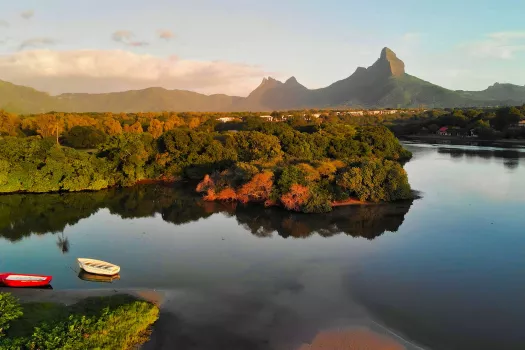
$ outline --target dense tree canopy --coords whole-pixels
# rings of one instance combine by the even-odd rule
[[[74,114],[50,113],[41,115],[17,116],[1,112],[0,120],[0,192],[42,192],[96,190],[113,186],[130,186],[142,181],[158,180],[171,181],[182,179],[202,181],[198,188],[208,200],[251,202],[261,202],[267,205],[280,205],[292,210],[307,212],[328,212],[335,202],[352,198],[368,201],[391,201],[410,197],[410,190],[405,173],[400,164],[411,156],[385,126],[351,124],[333,114],[325,119],[296,114],[280,122],[267,122],[255,117],[236,117],[229,128],[221,128],[225,124],[216,122],[220,115],[188,113],[93,114]]]
[[[106,140],[107,136],[103,131],[99,130],[92,126],[75,126],[68,130],[63,137],[65,144],[73,148],[82,149],[90,148],[94,148],[102,144]]]

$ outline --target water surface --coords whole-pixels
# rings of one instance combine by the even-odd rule
[[[113,288],[147,288],[194,291],[205,296],[199,303],[223,304],[250,310],[251,320],[238,321],[238,327],[267,328],[283,335],[292,330],[308,333],[320,327],[344,326],[364,314],[424,346],[437,349],[525,349],[525,304],[523,300],[525,293],[525,152],[521,149],[506,149],[489,147],[407,144],[415,158],[405,165],[412,187],[422,193],[422,198],[412,202],[339,208],[326,215],[304,215],[256,206],[237,206],[203,202],[184,187],[141,186],[129,189],[70,194],[10,195],[0,197],[0,270],[52,274],[54,289]],[[83,281],[77,277],[76,257],[94,257],[122,265],[121,279],[110,284]],[[198,314],[210,320],[218,315],[209,309]]]

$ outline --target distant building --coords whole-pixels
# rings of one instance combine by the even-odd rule
[[[437,132],[437,134],[442,136],[446,136],[450,135],[450,133],[448,127],[444,127],[440,128]]]
[[[224,123],[233,121],[235,119],[232,117],[220,117],[222,118],[218,118],[217,120]]]
[[[525,120],[521,120],[520,122],[519,120],[518,127],[525,127]]]
[[[273,117],[270,115],[262,115],[264,116],[260,116],[260,118],[265,119],[267,121],[273,121]]]
[[[354,116],[373,115],[388,115],[395,114],[399,112],[398,110],[361,110],[357,111],[348,111],[345,113]]]
[[[318,118],[322,115],[319,113],[315,113],[317,114],[312,114],[312,117],[314,118]]]

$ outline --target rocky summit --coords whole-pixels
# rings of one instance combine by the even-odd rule
[[[284,83],[270,77],[263,79],[260,85],[246,97],[239,97],[216,94],[210,96],[183,90],[169,90],[158,88],[102,94],[73,93],[54,96],[29,88],[0,81],[0,108],[10,112],[23,113],[39,113],[51,111],[72,112],[141,112],[152,111],[266,111],[311,108],[402,108],[418,106],[432,107],[458,107],[516,105],[525,103],[525,86],[506,84],[496,84],[482,91],[457,91],[449,90],[425,81],[406,73],[404,62],[390,49],[385,46],[374,64],[367,68],[358,67],[352,75],[321,89],[309,89],[299,83],[295,77],[291,77]]]

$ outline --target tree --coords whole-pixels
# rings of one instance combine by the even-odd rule
[[[261,173],[257,174],[248,182],[243,185],[237,192],[237,197],[242,203],[255,202],[264,202],[268,200],[272,191],[273,187],[273,173],[268,171]]]
[[[356,140],[366,143],[371,149],[373,154],[379,157],[398,161],[407,160],[411,158],[411,153],[402,147],[398,140],[390,130],[383,126],[374,126],[370,127],[362,127],[358,129],[358,133],[356,137]]]
[[[172,115],[165,121],[164,126],[164,131],[167,131],[172,130],[177,127],[182,126],[184,125],[184,121],[182,119],[175,115]]]
[[[280,143],[278,138],[274,136],[255,131],[236,132],[233,140],[235,144],[231,145],[236,149],[240,160],[246,162],[256,161],[265,162],[280,159],[283,153],[281,149]]]
[[[439,126],[436,124],[432,124],[428,126],[428,129],[429,133],[433,134],[437,133],[438,129],[439,131]]]
[[[148,128],[148,132],[155,138],[158,138],[163,132],[163,123],[156,119],[152,119]]]
[[[0,109],[0,136],[17,136],[21,124],[20,120],[16,115],[7,113]]]
[[[91,126],[75,126],[68,131],[64,136],[64,140],[66,144],[71,147],[80,149],[87,148],[94,148],[106,141],[107,137],[103,132]]]
[[[293,165],[284,168],[279,177],[277,181],[277,189],[279,194],[284,194],[289,192],[291,188],[294,184],[299,184],[305,186],[307,185],[306,175],[304,171],[300,167]]]
[[[289,192],[280,197],[281,202],[287,210],[300,211],[302,210],[303,205],[305,205],[311,196],[310,192],[308,187],[297,184],[293,184],[291,187]]]
[[[126,125],[124,127],[124,132],[130,133],[139,134],[143,133],[143,129],[141,124],[138,121],[136,122],[130,126]]]
[[[152,136],[148,134],[138,134],[127,133],[111,137],[106,143],[101,146],[98,156],[104,158],[109,162],[110,172],[114,177],[114,182],[120,185],[127,186],[135,184],[137,181],[149,178],[154,175],[152,164],[157,152],[154,140]]]
[[[518,123],[521,119],[523,117],[519,109],[515,107],[506,108],[502,108],[497,110],[496,115],[493,119],[490,120],[491,125],[497,130],[501,131],[506,129],[510,126]]]
[[[351,167],[340,173],[336,181],[337,186],[340,186],[342,189],[347,190],[351,197],[356,197],[362,201],[370,201],[374,202],[383,201],[392,201],[411,198],[411,191],[406,172],[399,163],[386,160],[376,159],[366,159],[366,160]]]
[[[123,131],[122,127],[119,121],[111,117],[106,117],[102,122],[103,128],[105,133],[111,136],[121,134]]]
[[[41,135],[41,136],[45,138],[54,136],[58,136],[59,126],[59,122],[58,118],[54,115],[48,114],[44,114],[46,115],[41,115],[37,117],[35,122],[37,129],[37,133]]]
[[[188,124],[188,125],[190,129],[194,129],[198,127],[201,123],[199,119],[200,118],[193,117],[195,118],[191,118]]]

